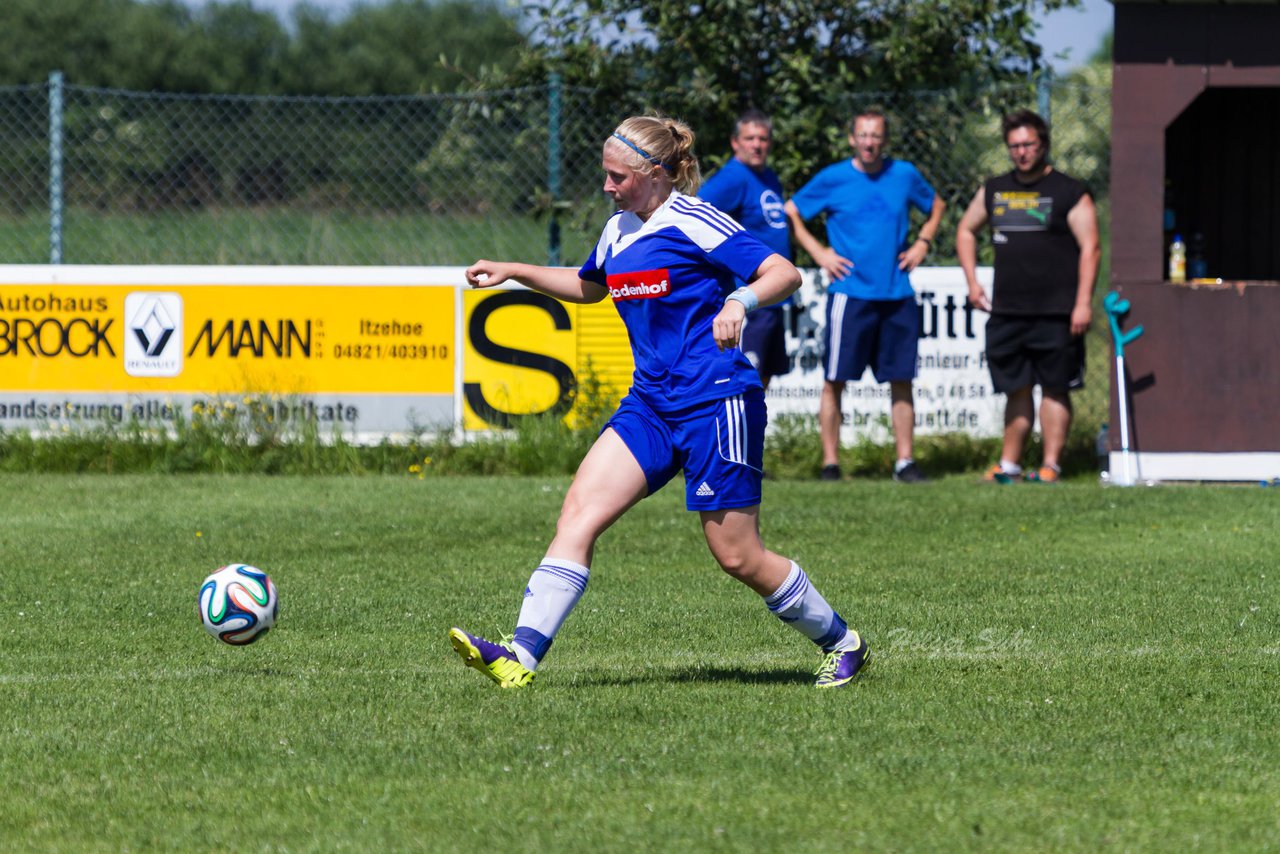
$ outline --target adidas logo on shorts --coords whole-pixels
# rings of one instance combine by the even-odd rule
[[[714,496],[714,492],[704,480],[696,491],[696,495],[700,497],[705,497]]]

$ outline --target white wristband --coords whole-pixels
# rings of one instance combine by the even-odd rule
[[[759,306],[759,299],[755,293],[746,287],[740,287],[729,295],[726,299],[726,303],[729,301],[738,301],[744,308],[746,313],[750,313]]]

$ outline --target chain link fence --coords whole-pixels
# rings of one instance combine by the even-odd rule
[[[147,93],[53,84],[0,89],[0,263],[456,265],[482,255],[541,258],[547,254],[558,199],[597,201],[598,154],[593,153],[590,179],[575,169],[552,169],[556,146],[570,163],[579,151],[597,149],[603,124],[581,108],[562,121],[554,113],[574,111],[574,91],[552,98],[544,87],[457,95],[356,98],[152,95]]]
[[[599,145],[627,108],[601,109],[591,90],[549,86],[463,94],[353,98],[174,95],[94,88],[61,83],[55,74],[48,84],[0,88],[0,263],[459,264],[483,255],[537,259],[557,255],[574,264],[593,243],[605,205],[598,172]],[[1108,185],[1109,89],[1056,82],[1036,92],[1032,85],[890,95],[859,93],[849,109],[874,103],[888,114],[892,128],[891,153],[914,162],[948,201],[948,226],[954,225],[983,177],[1008,168],[999,133],[999,116],[1015,107],[1039,105],[1053,120],[1055,162],[1084,181],[1104,200]],[[700,145],[706,173],[726,155],[728,146],[705,138]],[[954,228],[945,226],[932,262],[951,263]],[[830,129],[832,160],[847,153],[843,128]],[[788,188],[810,177],[789,172],[785,158],[776,158]],[[785,117],[779,117],[781,149],[785,144]]]
[[[145,93],[79,86],[53,75],[45,85],[0,87],[0,263],[156,264],[455,265],[486,256],[577,265],[590,249],[610,208],[600,189],[599,148],[620,117],[641,106],[602,100],[594,91],[556,85],[450,95],[371,97],[206,96]],[[1009,169],[999,130],[1000,116],[1012,108],[1036,107],[1052,121],[1054,163],[1090,185],[1098,199],[1106,239],[1110,113],[1110,88],[1070,80],[888,95],[857,93],[848,109],[875,104],[890,118],[892,155],[914,161],[949,205],[930,264],[954,265],[954,228],[983,177]],[[1090,391],[1076,398],[1082,425],[1106,420],[1106,343],[1094,341]],[[776,164],[789,190],[811,177],[786,158],[786,117],[778,117]],[[707,174],[728,154],[726,143],[704,137],[699,146]],[[849,154],[843,127],[831,128],[826,141],[832,160]]]

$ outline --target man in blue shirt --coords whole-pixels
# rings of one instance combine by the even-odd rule
[[[914,411],[912,385],[916,372],[920,318],[908,274],[925,259],[946,205],[912,164],[883,156],[888,124],[884,114],[868,110],[854,117],[848,138],[855,157],[825,167],[786,203],[785,209],[797,240],[830,277],[826,309],[824,382],[819,413],[824,480],[839,480],[839,431],[842,420],[841,399],[847,381],[860,379],[869,365],[877,381],[890,383],[891,417],[897,455],[893,479],[904,483],[922,482],[926,479],[913,460]],[[825,214],[830,247],[822,244],[807,229],[804,221]],[[908,240],[910,207],[928,214],[914,241]]]
[[[737,119],[730,143],[734,156],[702,186],[698,196],[738,221],[750,234],[787,260],[792,260],[788,222],[784,211],[782,186],[777,174],[766,164],[772,140],[772,121],[763,111],[753,109],[743,112]],[[771,378],[789,372],[791,367],[785,344],[785,311],[783,303],[761,308],[754,313],[742,335],[741,350],[756,367],[763,387],[767,389]]]

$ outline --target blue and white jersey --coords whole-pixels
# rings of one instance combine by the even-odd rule
[[[605,285],[628,331],[635,364],[631,391],[657,412],[671,412],[699,403],[729,397],[761,386],[756,370],[738,348],[721,352],[713,339],[712,323],[739,279],[748,279],[773,252],[714,206],[674,190],[646,222],[630,212],[618,212],[608,221],[592,254],[578,272],[581,279]]]

